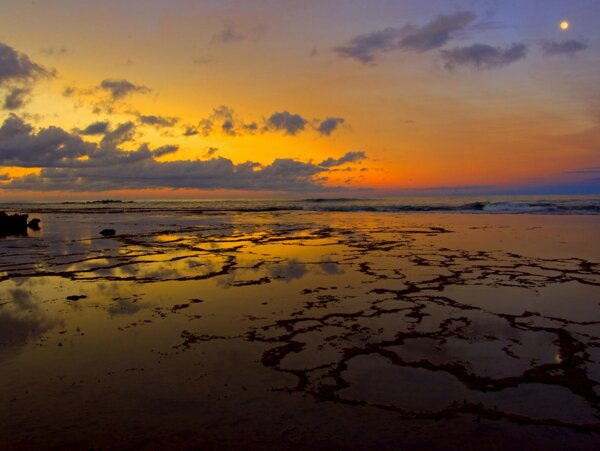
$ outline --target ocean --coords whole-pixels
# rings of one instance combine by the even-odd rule
[[[583,195],[581,196],[521,196],[455,197],[414,197],[365,199],[361,198],[314,198],[292,199],[221,199],[199,200],[103,200],[48,202],[0,202],[0,210],[13,211],[28,211],[32,213],[57,212],[116,213],[171,212],[175,214],[189,214],[231,212],[262,212],[295,211],[411,213],[427,213],[504,214],[551,214],[555,215],[588,214],[600,214],[600,195]]]

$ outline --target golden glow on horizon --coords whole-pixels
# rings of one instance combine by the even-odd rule
[[[344,16],[344,27],[326,27],[314,8],[299,8],[290,17],[287,2],[276,2],[268,8],[226,8],[202,6],[171,8],[167,15],[158,2],[148,2],[149,6],[125,8],[110,0],[108,6],[92,7],[84,2],[69,15],[40,1],[33,7],[19,4],[3,12],[0,22],[5,37],[0,40],[56,74],[36,80],[27,105],[16,113],[37,132],[54,126],[101,147],[103,134],[81,134],[91,123],[108,122],[110,131],[129,121],[136,126],[131,138],[117,145],[117,150],[134,152],[146,144],[150,150],[165,146],[179,146],[177,151],[154,158],[158,163],[203,161],[222,158],[236,165],[252,161],[266,168],[275,161],[288,159],[313,165],[354,152],[365,152],[366,159],[329,168],[314,176],[315,184],[386,191],[459,186],[517,186],[551,179],[584,178],[570,169],[597,167],[598,128],[593,101],[584,91],[594,92],[596,46],[559,45],[557,34],[571,34],[571,19],[582,42],[595,39],[591,12],[586,15],[566,10],[547,20],[518,21],[522,28],[509,38],[506,30],[485,29],[477,40],[501,49],[513,41],[557,42],[551,53],[532,49],[526,56],[495,59],[479,70],[466,63],[449,70],[439,62],[439,51],[416,52],[400,50],[374,51],[372,65],[338,54],[335,46],[350,42],[352,38],[388,25],[388,16],[374,7],[368,24],[363,14]],[[221,105],[231,109],[239,124],[257,124],[257,129],[228,133],[217,120],[210,133],[185,134],[188,127],[197,127]],[[51,168],[0,167],[0,198],[23,193],[1,188],[28,174],[69,172],[69,168]],[[263,126],[267,118],[281,111],[306,119],[304,130],[291,134]],[[123,80],[148,89],[123,95],[113,102],[101,83],[105,79]],[[144,196],[218,194],[210,190],[155,188],[155,182],[148,181],[146,190],[131,190]],[[408,22],[418,28],[436,18],[425,6],[421,12],[398,14],[398,28]],[[344,118],[343,124],[326,136],[318,132],[318,122],[326,118]],[[141,115],[175,120],[172,126],[156,126],[140,120]],[[131,176],[152,180],[152,165],[139,167]],[[225,16],[233,39],[219,39],[226,30]],[[575,55],[566,65],[557,54]],[[460,42],[448,42],[446,49],[461,47]],[[50,36],[54,46],[40,46]],[[306,40],[306,30],[310,30],[315,42]],[[577,74],[576,90],[568,83]],[[111,23],[111,34],[104,33],[106,23]],[[222,189],[227,197],[239,192]],[[2,112],[0,126],[10,112]],[[513,7],[506,7],[510,21]]]

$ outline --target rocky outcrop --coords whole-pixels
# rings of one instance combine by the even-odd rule
[[[3,237],[11,235],[21,235],[26,236],[28,228],[35,230],[39,230],[40,219],[35,218],[28,222],[29,214],[16,214],[10,215],[0,210],[0,237]]]

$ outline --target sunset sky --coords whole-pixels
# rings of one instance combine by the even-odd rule
[[[394,195],[532,193],[600,193],[600,0],[518,0],[460,1],[256,0],[22,1],[2,0],[0,21],[0,199],[120,196],[131,197],[251,197],[323,195],[382,196]]]

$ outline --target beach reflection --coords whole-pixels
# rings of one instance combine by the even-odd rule
[[[284,214],[236,214],[207,217],[144,217],[111,215],[116,237],[99,237],[95,219],[72,215],[43,217],[44,228],[33,236],[0,241],[0,341],[3,428],[17,431],[26,423],[38,425],[18,442],[36,446],[38,439],[67,426],[82,402],[94,407],[93,417],[73,433],[86,443],[111,445],[111,437],[98,435],[89,443],[85,438],[98,422],[118,428],[131,423],[128,416],[142,408],[139,425],[161,424],[161,434],[182,434],[187,420],[205,425],[235,417],[257,431],[273,419],[263,412],[276,411],[297,422],[302,411],[326,404],[351,419],[356,408],[371,408],[402,419],[472,421],[473,416],[497,423],[498,427],[551,425],[572,433],[597,432],[600,409],[600,309],[600,250],[594,238],[600,224],[597,218],[502,217],[491,222],[486,216],[432,215],[386,215],[384,225],[377,214],[288,212]],[[563,231],[577,230],[568,246],[551,247],[558,227]],[[200,410],[205,405],[215,406],[211,414]]]

